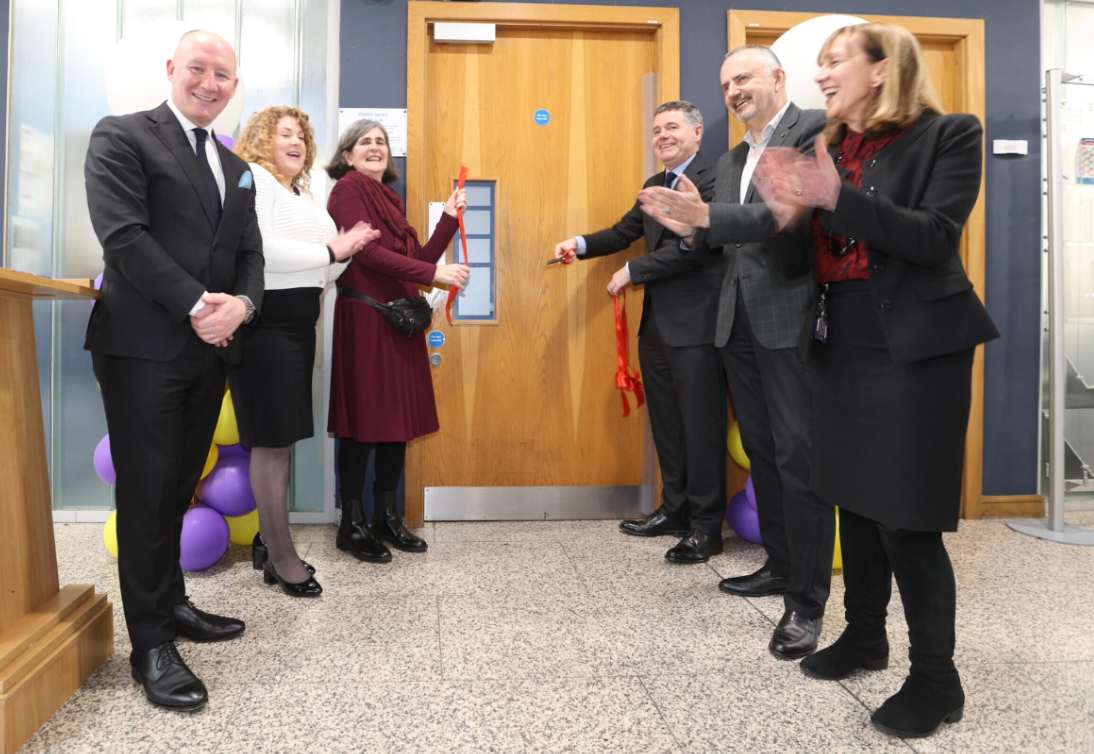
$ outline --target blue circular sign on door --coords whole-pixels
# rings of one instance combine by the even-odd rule
[[[445,336],[443,332],[434,330],[428,334],[428,345],[437,349],[445,344]]]
[[[534,114],[535,123],[541,126],[545,126],[550,122],[551,116],[549,111],[545,109],[539,109]]]

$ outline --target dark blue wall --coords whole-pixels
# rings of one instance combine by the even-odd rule
[[[1030,0],[862,0],[752,0],[741,7],[758,10],[977,18],[986,19],[987,139],[1026,139],[1031,147],[1028,157],[987,157],[987,305],[1004,338],[987,345],[984,460],[984,494],[1017,495],[1036,493],[1037,419],[1039,400],[1040,214],[1040,113],[1039,4]],[[342,0],[340,106],[406,107],[406,0]],[[702,151],[708,159],[716,159],[728,149],[727,116],[718,81],[718,71],[727,46],[726,25],[727,2],[715,0],[681,1],[681,96],[699,106],[708,123]],[[670,4],[653,0],[628,0],[624,5],[662,7]],[[592,5],[589,0],[560,0]]]

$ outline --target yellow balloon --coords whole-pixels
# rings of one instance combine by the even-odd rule
[[[117,526],[116,521],[117,511],[113,511],[109,517],[104,528],[103,537],[105,545],[111,555],[116,558],[118,557]]]
[[[750,470],[750,462],[744,450],[741,438],[739,422],[735,421],[730,429],[727,442],[729,455],[736,464],[746,470]]]
[[[232,543],[239,545],[251,545],[255,537],[259,530],[259,517],[257,508],[249,513],[238,517],[225,517],[230,529],[230,539]]]
[[[833,572],[839,572],[843,571],[841,544],[840,540],[839,519],[839,510],[837,507],[835,511],[836,517],[836,527],[834,551],[833,566]]]
[[[238,445],[240,441],[234,408],[230,392],[226,392],[223,397],[222,408],[214,434],[214,444],[222,446]]]
[[[206,478],[213,469],[219,458],[219,451],[218,447],[215,443],[211,445],[207,460],[202,472],[200,479]]]

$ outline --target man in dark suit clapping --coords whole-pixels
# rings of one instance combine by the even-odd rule
[[[716,343],[720,347],[756,492],[761,534],[768,558],[764,566],[753,574],[721,580],[722,591],[745,596],[784,594],[785,611],[768,647],[779,658],[796,659],[815,651],[830,587],[835,511],[810,490],[813,427],[811,386],[797,346],[815,283],[807,268],[791,278],[777,270],[765,240],[775,232],[771,213],[757,192],[751,176],[766,147],[795,147],[809,151],[826,121],[824,110],[802,110],[788,100],[785,71],[771,49],[750,44],[727,53],[720,74],[727,109],[749,128],[744,140],[720,159],[713,203],[685,183],[675,193],[646,188],[639,197],[646,213],[686,237],[694,255],[716,254],[725,258],[725,276],[719,305]]]
[[[646,240],[646,254],[625,264],[608,282],[608,293],[617,297],[630,283],[645,284],[644,306],[638,335],[640,368],[648,399],[649,416],[663,481],[662,506],[644,519],[623,521],[620,529],[634,536],[675,535],[682,540],[665,554],[670,561],[685,564],[702,563],[723,549],[721,529],[725,508],[725,473],[726,397],[718,351],[714,346],[716,314],[724,265],[719,255],[696,260],[679,254],[680,237],[642,213],[637,201],[618,223],[606,230],[565,240],[554,247],[555,258],[586,259],[620,252],[642,237]],[[702,115],[694,105],[680,100],[663,104],[654,112],[653,146],[665,169],[646,180],[645,186],[663,186],[672,191],[681,180],[696,189],[707,202],[713,197],[715,170],[698,151],[703,129]]]
[[[238,83],[235,54],[226,41],[209,32],[193,31],[184,35],[167,67],[172,97],[154,110],[103,119],[93,131],[84,169],[90,216],[105,258],[102,294],[91,315],[86,340],[101,389],[117,475],[116,495],[120,584],[124,613],[132,645],[131,671],[151,702],[172,709],[193,710],[207,703],[207,691],[178,654],[174,640],[213,641],[233,638],[243,632],[244,622],[199,611],[187,598],[179,562],[181,526],[210,448],[224,393],[227,364],[239,361],[235,330],[254,315],[263,295],[263,256],[254,205],[253,179],[245,163],[217,142],[209,127],[231,99]]]

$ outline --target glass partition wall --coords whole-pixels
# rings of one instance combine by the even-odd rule
[[[210,28],[234,43],[245,88],[242,125],[252,113],[270,105],[294,105],[309,113],[319,145],[319,163],[328,157],[337,137],[328,102],[335,102],[338,0],[11,0],[7,170],[3,266],[53,278],[93,278],[102,271],[101,251],[88,218],[82,170],[92,127],[109,112],[104,80],[111,52],[119,39],[141,34],[164,22],[180,21],[195,28]],[[94,449],[107,430],[89,354],[81,348],[91,304],[83,301],[37,303],[36,326],[43,408],[54,506],[57,518],[96,520],[112,507],[112,489],[98,479],[92,464]],[[325,468],[324,359],[318,357],[313,378],[318,436],[297,445],[294,456],[291,502],[297,520],[330,520],[334,507],[324,489]],[[313,190],[325,197],[326,175],[313,175]],[[330,350],[320,330],[319,355]]]

